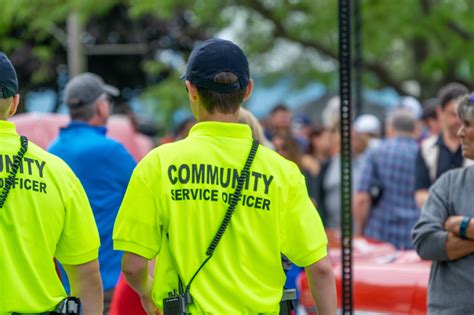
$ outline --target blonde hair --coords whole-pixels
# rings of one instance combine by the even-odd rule
[[[338,125],[339,125],[340,109],[340,97],[338,96],[334,96],[328,100],[322,112],[322,119],[324,127],[329,128],[333,128]]]
[[[244,123],[250,126],[250,127],[252,131],[252,137],[256,140],[257,140],[263,145],[272,148],[273,146],[270,142],[264,135],[263,129],[256,117],[249,111],[241,107],[239,109],[238,119],[240,123]]]

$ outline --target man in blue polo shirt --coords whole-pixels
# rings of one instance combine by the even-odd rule
[[[105,126],[111,112],[110,96],[116,96],[120,93],[116,88],[106,84],[99,76],[91,73],[83,73],[71,79],[65,87],[64,98],[69,110],[71,121],[67,127],[61,129],[58,139],[52,144],[49,151],[63,159],[71,168],[80,180],[88,196],[100,234],[101,246],[99,253],[100,270],[103,282],[104,292],[104,310],[107,314],[112,294],[120,273],[121,263],[121,254],[112,250],[112,231],[116,216],[133,170],[136,164],[132,157],[121,144],[107,137]]]

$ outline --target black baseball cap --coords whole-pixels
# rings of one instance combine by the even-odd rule
[[[181,78],[188,80],[193,84],[200,88],[224,93],[247,88],[250,78],[248,61],[243,51],[237,45],[230,41],[217,38],[213,38],[205,41],[200,44],[193,49],[190,55],[185,75]],[[238,81],[232,84],[223,84],[214,82],[214,77],[220,72],[230,72],[237,76]]]
[[[6,55],[2,52],[0,52],[0,99],[4,99],[9,98],[13,96],[18,93],[18,81],[17,77],[16,72],[12,64]]]
[[[119,96],[119,91],[116,87],[106,84],[100,76],[87,72],[78,75],[71,79],[66,85],[64,91],[64,99],[66,104],[70,107],[76,107],[93,103],[100,95],[104,94],[114,96]]]

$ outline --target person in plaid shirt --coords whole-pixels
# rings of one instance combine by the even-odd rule
[[[397,110],[392,112],[387,121],[387,140],[383,141],[379,146],[368,151],[361,167],[361,174],[356,189],[354,209],[355,227],[355,235],[364,236],[391,243],[399,249],[412,249],[411,230],[420,215],[414,197],[415,169],[418,146],[415,139],[416,121],[412,114],[404,110]],[[376,202],[372,202],[371,191],[377,185],[381,194]]]

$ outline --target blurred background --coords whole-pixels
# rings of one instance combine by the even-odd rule
[[[187,58],[193,46],[200,41],[214,36],[234,40],[247,53],[251,63],[251,74],[256,83],[255,93],[245,106],[262,121],[276,104],[284,104],[295,114],[302,114],[315,123],[321,121],[321,112],[328,99],[338,93],[338,21],[337,0],[130,0],[35,0],[0,0],[2,10],[0,22],[0,48],[10,56],[17,69],[23,98],[20,111],[63,112],[62,91],[67,80],[79,72],[88,71],[96,73],[121,90],[121,96],[116,102],[117,111],[124,103],[134,111],[140,131],[159,138],[174,130],[190,116],[184,85],[178,78],[184,71]],[[472,87],[474,79],[474,0],[411,0],[389,1],[363,0],[360,4],[362,99],[359,113],[372,113],[382,119],[387,109],[397,104],[402,96],[413,96],[421,101],[435,96],[439,88],[446,83],[456,81]]]
[[[299,166],[306,179],[308,192],[320,212],[333,248],[339,244],[340,176],[339,133],[338,0],[0,0],[0,49],[8,55],[16,68],[20,84],[22,120],[16,116],[17,129],[46,149],[68,119],[66,115],[31,115],[27,113],[66,113],[62,95],[65,84],[78,73],[89,71],[102,76],[106,82],[119,88],[122,94],[115,100],[115,118],[109,121],[109,135],[122,142],[138,162],[152,147],[184,138],[193,124],[183,81],[178,78],[184,73],[188,56],[194,46],[211,36],[233,40],[247,53],[255,86],[252,96],[244,105],[258,120],[243,116],[240,120],[252,126],[255,136],[261,136],[262,142]],[[418,143],[451,129],[456,131],[460,124],[456,117],[448,121],[437,97],[441,87],[453,82],[461,83],[472,92],[474,84],[474,0],[352,0],[351,5],[359,10],[353,14],[353,45],[355,83],[353,88],[355,121],[352,135],[352,151],[353,191],[364,174],[365,153],[382,142],[386,116],[392,109],[401,106],[413,112],[417,125],[416,139]],[[420,311],[409,314],[426,314],[426,288],[430,265],[420,260],[414,251],[388,243],[374,244],[360,239],[355,242],[354,258],[374,258],[374,265],[386,264],[387,269],[367,267],[367,277],[359,267],[359,280],[370,279],[373,289],[358,290],[355,283],[355,292],[367,293],[367,298],[355,297],[356,305],[361,309],[362,301],[368,301],[365,310],[404,314],[411,308]],[[314,314],[314,307],[302,270],[294,266],[287,269],[287,287],[299,286],[300,302],[306,309],[298,314]],[[392,279],[409,279],[396,288],[386,285]],[[340,261],[340,249],[331,252],[334,261]],[[403,264],[408,268],[393,269],[391,263]],[[414,299],[410,290],[419,289],[421,295]],[[385,287],[388,298],[373,298],[382,296]],[[410,169],[407,176],[415,177],[414,172]],[[382,308],[375,308],[372,303],[379,303]],[[399,296],[402,302],[393,302]]]

